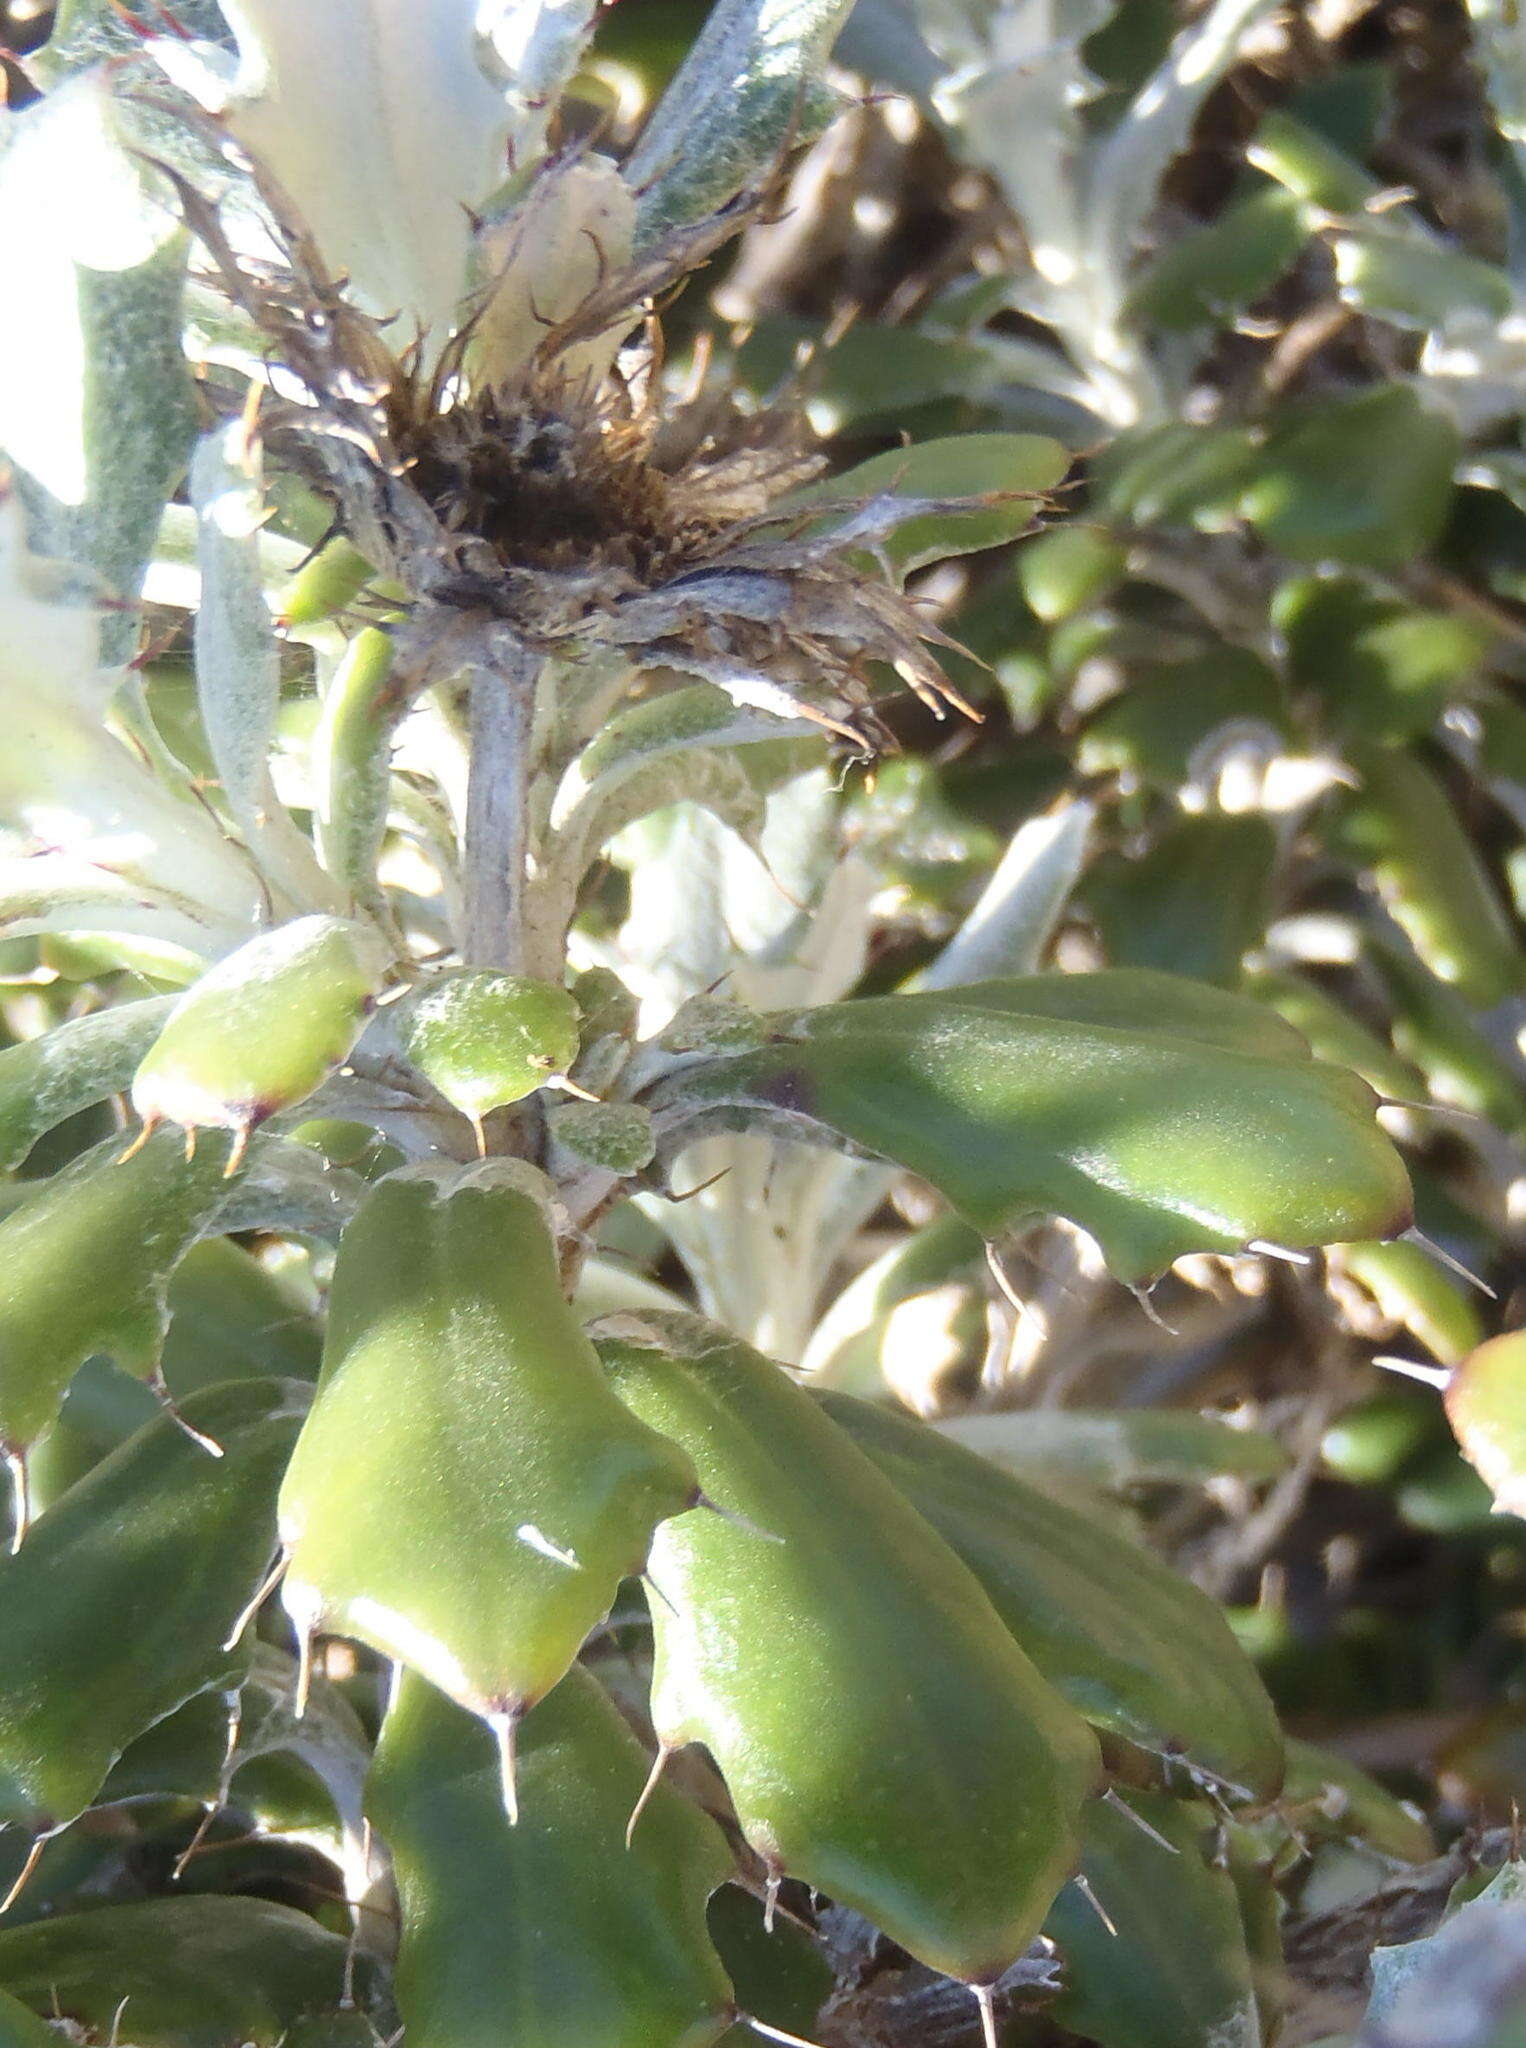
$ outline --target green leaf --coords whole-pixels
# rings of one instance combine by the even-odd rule
[[[1440,980],[1407,949],[1369,940],[1369,952],[1394,1005],[1392,1032],[1396,1047],[1423,1072],[1429,1091],[1437,1100],[1479,1115],[1512,1132],[1526,1124],[1526,1088],[1517,1069],[1479,1029],[1466,1003],[1452,986]]]
[[[626,1846],[626,1832],[647,1776],[649,1760],[595,1680],[576,1666],[526,1719],[519,1738],[523,1817],[515,1828],[504,1819],[493,1742],[480,1725],[416,1676],[406,1675],[386,1719],[367,1793],[368,1813],[392,1852],[402,1918],[395,1990],[413,2048],[642,2048],[658,2043],[704,2048],[730,2024],[731,1986],[707,1935],[705,1901],[731,1872],[732,1858],[715,1823],[670,1787],[657,1786]]]
[[[1114,588],[1127,571],[1127,548],[1107,532],[1080,525],[1065,525],[1039,535],[1020,551],[1017,560],[1019,581],[1031,609],[1039,619],[1050,626],[1092,605]]]
[[[386,632],[368,627],[354,636],[327,684],[310,757],[316,792],[318,839],[325,869],[350,892],[358,906],[376,915],[383,914],[383,897],[375,875],[386,832],[392,793],[391,746],[396,727],[409,707],[406,693],[389,688],[394,643]]]
[[[930,1428],[883,1407],[828,1391],[821,1404],[971,1569],[1017,1643],[1054,1687],[1089,1721],[1158,1756],[1178,1757],[1204,1778],[1261,1798],[1275,1797],[1283,1772],[1282,1742],[1271,1700],[1220,1610],[1209,1597],[1104,1523],[1037,1489]]]
[[[827,1134],[928,1178],[973,1225],[993,1236],[1038,1210],[1056,1212],[1091,1233],[1119,1279],[1146,1281],[1188,1251],[1239,1249],[1253,1239],[1290,1247],[1398,1233],[1409,1220],[1411,1200],[1402,1163],[1374,1119],[1375,1097],[1354,1075],[1312,1061],[1303,1042],[1258,1004],[1167,977],[1120,970],[1108,975],[1020,977],[944,993],[867,999],[764,1018],[769,1044],[728,1058],[696,1059],[657,1084],[647,1096],[670,1156],[707,1128],[763,1125],[822,1142]]]
[[[1287,1774],[1284,1792],[1285,1805],[1296,1811],[1299,1830],[1310,1833],[1318,1823],[1341,1840],[1360,1839],[1384,1856],[1410,1863],[1425,1863],[1438,1853],[1430,1829],[1365,1771],[1344,1756],[1291,1737],[1287,1743]],[[1318,1810],[1316,1818],[1307,1814],[1310,1804]]]
[[[1230,202],[1210,224],[1193,230],[1155,257],[1142,271],[1130,291],[1126,316],[1130,323],[1174,332],[1219,324],[1263,297],[1295,262],[1315,229],[1310,210],[1295,194],[1271,186]]]
[[[1379,1094],[1397,1100],[1414,1100],[1422,1094],[1425,1084],[1419,1072],[1396,1054],[1386,1042],[1351,1015],[1347,1008],[1307,976],[1290,971],[1260,970],[1246,977],[1245,990],[1267,1004],[1308,1039],[1317,1057],[1358,1073]]]
[[[1505,271],[1440,242],[1402,218],[1367,217],[1346,222],[1331,241],[1341,299],[1361,312],[1424,331],[1474,323],[1494,325],[1511,313],[1515,301],[1511,281]]]
[[[103,1907],[0,1933],[0,1986],[39,2012],[73,2022],[104,2041],[125,2001],[132,2039],[141,2048],[275,2048],[305,2014],[335,2011],[343,1998],[347,1942],[291,1907],[258,1898],[209,1895]],[[373,1968],[360,1957],[360,1989],[369,1995]]]
[[[268,514],[259,449],[242,421],[234,420],[203,437],[191,463],[190,494],[195,511],[201,591],[193,626],[197,698],[202,724],[224,798],[243,844],[279,902],[297,909],[344,910],[344,898],[318,864],[313,848],[276,793],[270,762],[280,703],[280,652],[264,592],[260,529]]]
[[[342,1239],[332,1292],[323,1377],[280,1495],[280,1535],[290,1561],[283,1594],[301,1638],[328,1627],[403,1661],[495,1727],[507,1748],[517,1720],[563,1676],[588,1632],[608,1615],[620,1580],[641,1569],[656,1523],[692,1502],[696,1483],[687,1457],[635,1420],[612,1393],[563,1295],[555,1244],[525,1170],[501,1163],[471,1170],[452,1183],[411,1172],[379,1183]]]
[[[854,1278],[817,1325],[801,1363],[801,1373],[816,1387],[832,1387],[870,1397],[886,1391],[884,1354],[896,1307],[953,1281],[976,1277],[983,1259],[980,1236],[958,1217],[945,1217],[900,1239]]]
[[[248,941],[201,977],[177,1002],[133,1079],[132,1102],[149,1131],[167,1120],[189,1130],[207,1127],[233,1130],[240,1152],[250,1132],[270,1116],[304,1101],[350,1054],[370,1013],[385,969],[386,953],[373,927],[324,915],[294,920]]]
[[[1464,1455],[1490,1487],[1497,1511],[1526,1516],[1526,1331],[1517,1330],[1488,1340],[1463,1360],[1444,1391],[1447,1415]]]
[[[1290,680],[1318,693],[1320,712],[1333,732],[1358,740],[1407,740],[1427,733],[1452,697],[1474,685],[1497,636],[1490,626],[1459,612],[1421,608],[1381,594],[1357,578],[1304,576],[1285,582],[1274,598],[1271,617],[1286,643]]]
[[[1363,746],[1349,749],[1362,786],[1342,804],[1338,820],[1339,842],[1348,853],[1370,864],[1379,892],[1427,967],[1475,1004],[1490,1005],[1523,988],[1526,968],[1509,915],[1441,781],[1416,755],[1400,747]]]
[[[718,210],[753,181],[769,179],[794,141],[812,140],[825,124],[821,71],[851,0],[716,0],[702,31],[647,123],[623,173],[638,195],[638,246],[653,241],[668,227],[694,221]]]
[[[703,1740],[723,1772],[744,1832],[774,1874],[791,1873],[862,1913],[932,1968],[986,1983],[1027,1948],[1076,1853],[1078,1811],[1095,1784],[1099,1761],[1091,1733],[1011,1642],[974,1577],[815,1403],[766,1358],[694,1316],[620,1317],[599,1347],[620,1397],[692,1454],[707,1495],[724,1513],[700,1510],[665,1523],[653,1544],[654,1726],[668,1748]]]
[[[580,1012],[575,998],[564,989],[527,977],[482,970],[441,976],[407,1003],[398,1021],[399,1037],[408,1057],[431,1084],[481,1132],[481,1119],[493,1109],[515,1103],[539,1088],[552,1076],[565,1076],[576,1059],[580,1040]]]
[[[1418,1243],[1397,1242],[1354,1244],[1335,1248],[1339,1266],[1370,1291],[1383,1315],[1418,1339],[1444,1364],[1454,1365],[1484,1340],[1483,1323],[1474,1296],[1453,1278]]]
[[[1277,1438],[1261,1430],[1241,1428],[1214,1417],[1172,1410],[1028,1410],[946,1417],[936,1425],[940,1434],[1040,1485],[1054,1479],[1117,1491],[1153,1483],[1199,1485],[1227,1475],[1254,1482],[1275,1479],[1288,1467],[1289,1455]]]
[[[1260,2048],[1262,2038],[1239,1903],[1233,1879],[1210,1860],[1214,1823],[1210,1810],[1153,1793],[1132,1791],[1119,1795],[1130,1812],[1099,1802],[1087,1810],[1081,1871],[1117,1932],[1110,1931],[1090,1902],[1073,1886],[1063,1891],[1045,1926],[1067,1957],[1066,1983],[1051,2011],[1066,2028],[1103,2048]],[[1130,1813],[1163,1839],[1153,1839]]]
[[[991,432],[947,436],[889,451],[795,496],[802,505],[821,500],[852,502],[888,497],[911,500],[1016,496],[1012,503],[997,502],[971,511],[940,509],[908,518],[884,540],[880,551],[902,577],[927,563],[1004,544],[1033,529],[1039,507],[1033,502],[1062,482],[1072,460],[1060,443],[1043,435]]]
[[[0,1267],[6,1278],[0,1293],[0,1441],[13,1455],[24,1451],[51,1421],[76,1367],[95,1352],[110,1355],[129,1372],[148,1377],[159,1365],[167,1321],[166,1290],[170,1274],[193,1242],[208,1229],[230,1192],[224,1177],[226,1150],[219,1144],[204,1144],[188,1163],[178,1136],[165,1133],[124,1159],[120,1136],[96,1147],[48,1182],[0,1224]]]
[[[1276,180],[1299,199],[1327,214],[1356,215],[1382,192],[1381,182],[1331,141],[1284,109],[1276,109],[1263,118],[1247,152],[1250,164]]]
[[[1211,735],[1227,725],[1252,722],[1278,733],[1291,732],[1279,678],[1267,663],[1246,649],[1226,646],[1204,655],[1130,675],[1129,683],[1091,718],[1081,736],[1076,764],[1084,774],[1128,773],[1175,792],[1191,773],[1194,757]]]
[[[1093,864],[1081,897],[1097,928],[1107,958],[1118,967],[1169,970],[1233,988],[1239,982],[1244,955],[1262,941],[1273,907],[1273,874],[1278,846],[1275,826],[1262,814],[1179,816],[1144,853],[1106,855]]]
[[[1239,493],[1257,458],[1257,441],[1249,428],[1237,426],[1197,426],[1174,424],[1120,435],[1097,463],[1097,481],[1103,506],[1139,526],[1185,522],[1211,530],[1222,530],[1234,524]]]
[[[199,1691],[227,1682],[244,1668],[245,1652],[228,1646],[230,1632],[268,1567],[274,1544],[275,1493],[307,1399],[304,1387],[265,1380],[212,1388],[186,1401],[185,1419],[218,1447],[214,1455],[167,1414],[146,1425],[44,1513],[16,1554],[0,1563],[0,1627],[7,1649],[0,1675],[0,1819],[43,1835],[65,1824],[89,1805],[127,1744]]]
[[[155,1040],[174,1003],[168,997],[121,1004],[58,1024],[36,1037],[0,1051],[0,1172],[9,1172],[20,1166],[41,1136],[81,1110],[127,1089],[144,1054]]]
[[[1271,430],[1238,497],[1238,511],[1272,547],[1297,561],[1344,563],[1386,570],[1401,567],[1435,543],[1451,508],[1453,471],[1460,452],[1459,431],[1450,418],[1428,408],[1408,386],[1394,384],[1298,407]]]

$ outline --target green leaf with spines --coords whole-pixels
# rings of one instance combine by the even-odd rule
[[[564,1675],[589,1631],[608,1615],[621,1581],[642,1568],[655,1526],[695,1498],[694,1470],[684,1453],[636,1420],[613,1395],[567,1302],[538,1176],[501,1160],[454,1175],[413,1169],[378,1183],[342,1240],[332,1287],[324,1365],[316,1399],[280,1491],[280,1537],[289,1562],[282,1595],[302,1637],[319,1627],[349,1635],[405,1663],[508,1736],[515,1722]]]
[[[0,1292],[0,1440],[13,1454],[24,1452],[51,1422],[75,1369],[94,1353],[110,1355],[127,1371],[146,1377],[159,1367],[168,1319],[166,1291],[171,1273],[192,1244],[211,1227],[231,1191],[224,1176],[228,1150],[219,1139],[205,1142],[188,1162],[178,1134],[161,1133],[126,1159],[120,1135],[86,1153],[34,1193],[0,1224],[0,1266],[6,1278]]]
[[[888,1158],[937,1185],[961,1214],[990,1237],[1048,1209],[1091,1233],[1120,1280],[1148,1281],[1188,1251],[1235,1251],[1254,1239],[1290,1247],[1395,1234],[1408,1224],[1412,1203],[1402,1163],[1374,1119],[1375,1097],[1355,1075],[1313,1061],[1303,1040],[1259,1004],[1166,975],[1117,971],[995,980],[936,994],[870,998],[762,1018],[770,1043],[755,1051],[687,1061],[645,1093],[668,1157],[709,1128],[772,1128]]]
[[[126,1999],[133,2041],[141,2048],[227,2048],[234,2042],[253,2048],[277,2048],[305,2015],[338,2012],[345,1992],[347,1941],[290,1906],[263,1899],[212,1894],[109,1906],[63,1915],[0,1934],[0,1987],[41,2013],[74,2022],[105,2040]],[[375,1995],[375,1968],[364,1955],[357,1960],[357,1985],[363,2006]]]
[[[66,1824],[93,1802],[110,1769],[132,1741],[199,1691],[238,1681],[248,1653],[229,1636],[267,1569],[274,1545],[276,1490],[306,1405],[308,1389],[295,1382],[263,1381],[225,1385],[188,1398],[184,1417],[209,1441],[195,1442],[169,1414],[147,1424],[51,1506],[11,1557],[0,1562],[0,1625],[7,1647],[0,1679],[0,1819],[40,1835]]]
[[[405,1675],[387,1716],[367,1790],[367,1812],[391,1851],[402,1913],[395,1993],[414,2048],[707,2048],[731,2023],[732,1989],[707,1935],[705,1901],[732,1871],[732,1859],[716,1823],[669,1786],[657,1786],[626,1843],[626,1831],[647,1777],[648,1758],[594,1678],[575,1666],[527,1718],[520,1735],[521,1819],[511,1828],[502,1811],[495,1749],[485,1730],[416,1675]]]
[[[696,1316],[640,1316],[605,1325],[599,1348],[620,1398],[689,1451],[720,1514],[702,1509],[664,1524],[653,1545],[654,1723],[665,1745],[705,1741],[724,1775],[745,1834],[774,1872],[794,1874],[860,1912],[930,1966],[973,1982],[987,1983],[1027,1948],[1076,1853],[1079,1810],[1098,1781],[1099,1757],[1086,1723],[1054,1693],[1002,1628],[977,1580],[839,1428],[770,1360]]]
[[[1260,1679],[1213,1600],[1143,1549],[1131,1545],[1109,1526],[902,1414],[840,1393],[823,1392],[820,1403],[970,1568],[1019,1645],[1053,1686],[1092,1724],[1229,1789],[1263,1798],[1275,1796],[1283,1773],[1283,1745],[1274,1710]]]

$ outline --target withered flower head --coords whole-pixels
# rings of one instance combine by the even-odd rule
[[[882,734],[872,708],[871,664],[886,664],[940,713],[960,701],[926,643],[942,638],[896,587],[879,546],[902,521],[960,503],[885,495],[853,504],[794,497],[824,468],[796,412],[746,412],[712,390],[675,398],[663,380],[660,329],[652,308],[759,210],[756,192],[618,262],[596,246],[590,284],[560,318],[536,310],[531,285],[522,285],[537,336],[524,359],[487,374],[473,342],[505,281],[489,278],[475,315],[427,367],[420,345],[395,352],[385,327],[348,302],[289,203],[254,166],[285,260],[260,266],[235,253],[213,208],[182,186],[188,219],[212,255],[225,289],[263,334],[281,372],[260,417],[267,441],[334,503],[335,523],[413,602],[404,643],[430,653],[418,683],[441,679],[443,662],[470,663],[473,626],[512,629],[530,653],[566,664],[620,658],[633,669],[661,668],[717,685],[740,704],[816,723],[866,752]],[[535,240],[537,217],[567,209],[565,183],[584,167],[577,157],[544,167],[518,203],[508,260]]]

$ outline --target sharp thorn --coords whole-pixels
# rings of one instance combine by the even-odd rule
[[[220,1459],[225,1455],[223,1446],[208,1434],[200,1430],[188,1420],[178,1406],[160,1372],[156,1371],[149,1380],[150,1388],[159,1402],[163,1412],[186,1437],[212,1458]]]
[[[1000,2048],[993,1990],[989,1985],[970,1985],[970,1989],[977,2003],[980,2016],[982,2039],[985,2048]]]
[[[225,1652],[235,1648],[244,1631],[269,1595],[276,1589],[285,1573],[289,1560],[285,1550],[277,1553],[276,1560],[251,1598],[240,1611],[227,1638],[222,1646]]]
[[[185,1128],[184,1143],[184,1158],[186,1165],[193,1165],[196,1155],[198,1135],[198,1126],[190,1125]]]
[[[0,1904],[0,1918],[8,1913],[18,1901],[36,1870],[47,1842],[52,1837],[48,1834],[40,1834],[33,1839],[21,1869]]]
[[[783,2044],[785,2048],[818,2048],[818,2044],[812,2042],[803,2037],[761,2020],[750,2014],[737,2014],[742,2023],[766,2039]]]
[[[770,1870],[765,1883],[764,1916],[764,1932],[771,1936],[774,1930],[779,1897],[783,1879],[781,1872]]]
[[[145,1117],[139,1131],[124,1150],[118,1155],[114,1163],[118,1165],[127,1163],[139,1153],[148,1143],[157,1129],[161,1120],[154,1117]]]
[[[784,1536],[765,1528],[737,1510],[725,1507],[701,1492],[694,1501],[695,1506],[712,1512],[728,1523],[751,1536],[782,1546],[787,1540]]]
[[[1263,1239],[1256,1238],[1248,1241],[1246,1246],[1247,1252],[1299,1267],[1309,1267],[1313,1262],[1310,1254],[1289,1249]]]
[[[646,1807],[657,1788],[672,1752],[669,1746],[660,1742],[652,1766],[628,1821],[625,1833],[625,1848],[630,1850],[637,1825]]]
[[[1425,1361],[1414,1360],[1396,1355],[1383,1354],[1374,1356],[1372,1363],[1380,1369],[1406,1377],[1444,1393],[1450,1385],[1455,1373],[1451,1368]]]
[[[1492,1301],[1499,1300],[1497,1291],[1439,1244],[1417,1228],[1413,1226],[1402,1234],[1405,1241],[1412,1242],[1435,1258],[1446,1267]]]
[[[1110,1936],[1115,1938],[1119,1935],[1117,1926],[1097,1895],[1088,1878],[1079,1871],[1071,1880],[1077,1891],[1092,1910]]]
[[[7,1448],[1,1453],[9,1476],[11,1495],[11,1522],[10,1553],[14,1555],[18,1552],[30,1526],[31,1508],[29,1476],[25,1451]]]
[[[1103,1801],[1118,1811],[1143,1833],[1165,1851],[1173,1855],[1181,1853],[1177,1847],[1123,1799],[1112,1786],[1108,1786],[1101,1795]]]
[[[678,1608],[651,1575],[649,1571],[642,1573],[643,1583],[653,1592],[667,1609],[676,1617],[678,1613]]]
[[[520,1716],[519,1712],[499,1710],[484,1717],[497,1746],[500,1781],[505,1818],[510,1826],[517,1826],[519,1818],[517,1782],[517,1733]]]
[[[1134,1286],[1130,1286],[1129,1290],[1138,1305],[1149,1321],[1164,1333],[1178,1339],[1182,1333],[1166,1321],[1155,1307],[1149,1290]]]
[[[222,1179],[227,1180],[234,1178],[244,1163],[252,1137],[253,1125],[245,1123],[235,1127],[231,1149],[223,1170]]]

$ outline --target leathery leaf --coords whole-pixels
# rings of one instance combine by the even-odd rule
[[[77,1112],[126,1088],[173,1006],[173,998],[161,997],[120,1004],[59,1024],[41,1034],[0,1051],[0,1171],[9,1172],[21,1164],[40,1136]]]
[[[1037,1489],[921,1423],[850,1395],[823,1391],[819,1403],[969,1566],[1008,1629],[1048,1681],[1092,1724],[1156,1755],[1182,1759],[1193,1774],[1262,1799],[1276,1795],[1283,1774],[1283,1745],[1273,1706],[1254,1667],[1213,1600],[1149,1553],[1083,1512]]]
[[[442,976],[408,1004],[399,1030],[409,1057],[452,1106],[468,1117],[480,1134],[482,1118],[492,1110],[521,1100],[554,1076],[565,1074],[578,1056],[581,1012],[568,990],[527,977],[481,970]]]
[[[1517,1330],[1493,1338],[1474,1349],[1451,1376],[1444,1395],[1447,1414],[1462,1451],[1493,1492],[1497,1511],[1521,1515],[1526,1512],[1526,1330]]]
[[[769,1043],[731,1056],[697,1059],[672,1071],[647,1094],[667,1157],[708,1128],[762,1125],[888,1157],[933,1183],[967,1219],[991,1237],[1040,1211],[1056,1212],[1092,1234],[1116,1277],[1131,1283],[1153,1278],[1188,1251],[1232,1251],[1256,1240],[1292,1247],[1397,1234],[1411,1219],[1411,1194],[1402,1161],[1375,1120],[1376,1095],[1356,1075],[1315,1060],[1302,1038],[1256,1002],[1148,971],[1118,970],[1105,974],[1006,978],[935,993],[869,998],[761,1018]]]
[[[129,1743],[194,1694],[238,1676],[246,1659],[228,1638],[265,1572],[273,1548],[275,1495],[308,1395],[300,1383],[266,1380],[230,1383],[187,1398],[184,1414],[221,1452],[213,1457],[166,1414],[145,1425],[48,1509],[17,1554],[0,1562],[0,1634],[6,1646],[0,1665],[0,1821],[47,1834],[86,1808]]]
[[[1210,1809],[1151,1793],[1131,1792],[1123,1797],[1143,1827],[1118,1806],[1097,1802],[1085,1814],[1082,1872],[1112,1929],[1075,1886],[1062,1893],[1046,1926],[1068,1961],[1065,1986],[1053,2009],[1061,2023],[1103,2048],[1259,2048],[1262,2040],[1248,1950],[1234,1879],[1207,1859],[1214,1819]]]
[[[385,951],[373,927],[324,915],[294,920],[247,942],[200,978],[177,1003],[135,1074],[132,1101],[148,1130],[167,1120],[190,1129],[207,1126],[234,1130],[241,1150],[253,1128],[276,1112],[301,1102],[349,1055],[371,1010],[385,963]]]
[[[1100,1775],[1093,1734],[1018,1649],[971,1573],[828,1416],[771,1361],[694,1316],[610,1318],[600,1348],[616,1389],[638,1414],[692,1452],[707,1496],[736,1521],[704,1510],[666,1522],[652,1545],[653,1721],[665,1748],[703,1740],[723,1772],[745,1834],[774,1874],[791,1873],[862,1913],[926,1964],[981,1987],[1026,1949],[1076,1860],[1080,1811]]]
[[[715,1823],[673,1789],[656,1787],[627,1851],[625,1833],[647,1774],[647,1757],[595,1679],[576,1665],[525,1721],[519,1746],[525,1818],[516,1829],[504,1820],[492,1740],[480,1726],[423,1680],[408,1673],[388,1714],[368,1786],[368,1813],[392,1852],[402,1915],[395,1990],[412,2048],[705,2048],[731,2021],[732,1988],[706,1933],[706,1900],[731,1872],[732,1858]]]
[[[274,2048],[305,2015],[337,2009],[345,1992],[346,1940],[290,1906],[258,1898],[209,1895],[146,1901],[66,1915],[0,1933],[0,1986],[39,2012],[77,2023],[87,2039],[107,2039],[125,1999],[126,2034],[142,2048],[226,2048],[235,2041],[251,2048]],[[370,1992],[371,1968],[362,1956],[357,1968],[362,1994]]]
[[[207,1145],[188,1161],[179,1138],[165,1132],[128,1157],[116,1137],[93,1149],[45,1183],[0,1225],[0,1446],[13,1465],[51,1422],[77,1366],[94,1353],[109,1354],[128,1371],[147,1376],[158,1369],[168,1319],[165,1298],[169,1275],[227,1198],[224,1144]]]
[[[643,1567],[655,1525],[696,1499],[695,1471],[686,1455],[635,1418],[613,1394],[562,1293],[554,1240],[526,1170],[499,1162],[442,1181],[420,1170],[378,1184],[340,1242],[320,1387],[280,1494],[280,1539],[289,1561],[283,1596],[301,1637],[320,1627],[351,1636],[408,1665],[494,1728],[503,1750],[505,1798],[513,1805],[512,1742],[517,1720],[565,1674],[587,1633],[607,1616],[620,1581]]]

